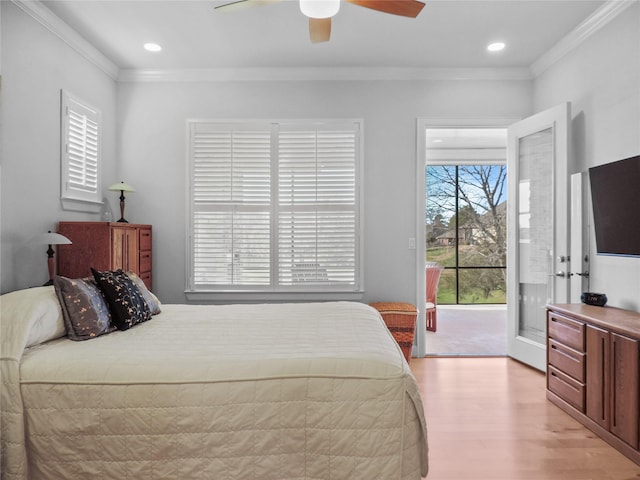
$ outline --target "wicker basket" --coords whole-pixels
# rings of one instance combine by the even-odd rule
[[[387,302],[374,302],[369,305],[379,311],[385,323],[400,347],[408,363],[410,362],[415,333],[416,318],[418,313],[415,306],[407,303]]]

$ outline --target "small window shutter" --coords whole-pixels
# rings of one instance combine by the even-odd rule
[[[99,111],[72,97],[67,93],[62,91],[62,112],[61,193],[63,198],[97,203],[101,203],[100,178],[100,130],[101,115]]]
[[[271,234],[271,129],[269,125],[250,126],[198,123],[192,123],[191,129],[192,249],[192,288],[211,288],[242,286],[268,286],[271,282],[270,254]]]
[[[278,174],[279,178],[278,201],[278,278],[280,286],[313,285],[334,289],[340,286],[353,290],[358,281],[357,255],[359,223],[356,182],[358,149],[358,124],[337,125],[330,124],[323,127],[297,127],[281,126],[278,138]]]

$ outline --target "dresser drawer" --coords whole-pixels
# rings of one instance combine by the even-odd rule
[[[139,231],[139,246],[140,250],[152,250],[152,232],[150,228],[141,228]]]
[[[152,290],[152,281],[151,272],[142,272],[139,276],[149,290]]]
[[[139,272],[150,272],[152,268],[152,264],[151,251],[141,251],[139,255]]]
[[[576,321],[550,311],[548,314],[548,336],[580,352],[585,352],[585,327],[584,323]]]
[[[567,346],[552,339],[549,339],[548,352],[548,357],[549,363],[561,371],[572,377],[579,382],[584,383],[585,381],[585,354],[568,347]]]
[[[573,406],[581,412],[584,413],[585,398],[585,385],[568,376],[552,366],[549,365],[547,375],[548,389]]]

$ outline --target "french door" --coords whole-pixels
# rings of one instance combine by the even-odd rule
[[[508,226],[507,296],[508,336],[508,355],[540,370],[546,370],[546,303],[567,303],[569,298],[569,195],[568,168],[570,125],[570,103],[565,103],[513,124],[508,130],[508,203],[509,207]]]

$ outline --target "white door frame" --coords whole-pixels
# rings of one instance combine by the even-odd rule
[[[590,209],[591,204],[588,175],[587,171],[570,175],[571,188],[570,239],[570,248],[571,256],[570,263],[572,275],[570,285],[571,290],[569,303],[581,303],[581,293],[589,291],[589,264],[590,220],[592,216]]]
[[[437,117],[418,117],[416,125],[416,138],[417,142],[416,149],[416,210],[417,214],[416,221],[416,299],[415,303],[419,311],[416,327],[416,334],[415,347],[413,351],[413,357],[424,357],[426,353],[426,272],[425,267],[426,259],[425,244],[426,240],[424,224],[425,220],[425,202],[426,188],[424,174],[426,154],[426,129],[431,128],[506,128],[523,117],[485,117],[481,118]]]

